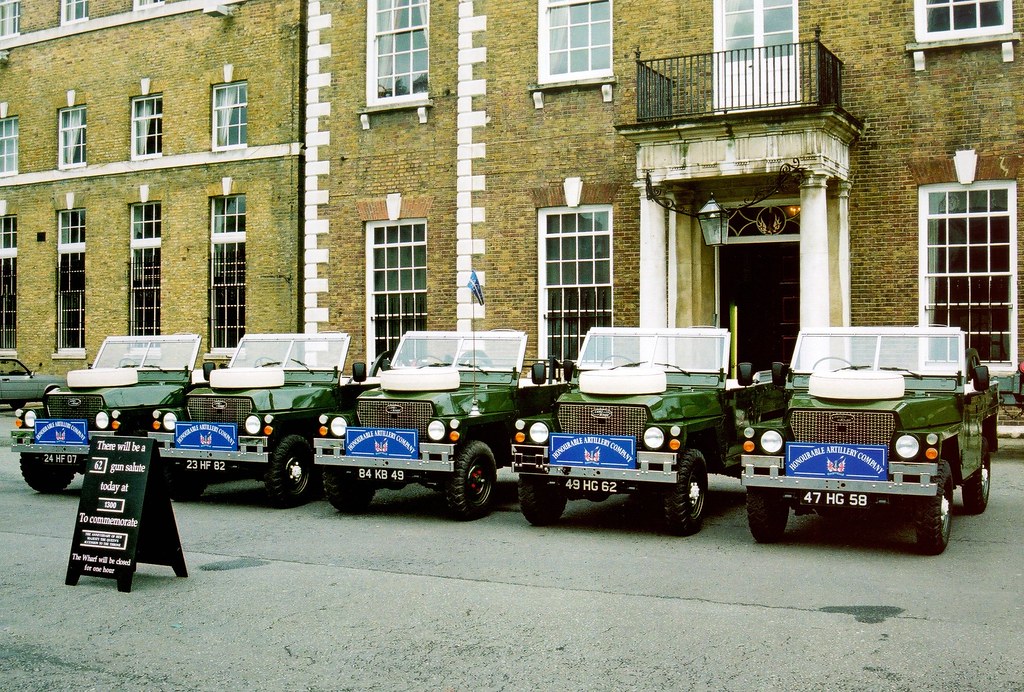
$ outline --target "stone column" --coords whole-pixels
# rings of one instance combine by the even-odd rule
[[[850,181],[838,181],[838,188],[838,280],[841,296],[842,321],[840,326],[851,326],[851,285],[850,242],[849,197],[851,185]]]
[[[647,199],[645,191],[641,188],[640,213],[640,244],[639,277],[640,318],[639,323],[641,327],[661,328],[667,327],[667,291],[668,287],[667,274],[667,251],[666,210],[655,202]]]
[[[818,174],[808,174],[801,184],[800,269],[800,329],[830,327],[830,289],[828,243],[828,221],[826,192],[827,176]]]

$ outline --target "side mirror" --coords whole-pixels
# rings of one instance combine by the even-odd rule
[[[973,380],[975,376],[975,369],[980,363],[980,357],[977,350],[973,348],[967,348],[965,358],[967,371],[966,375],[968,380]]]
[[[752,363],[746,362],[742,362],[737,365],[737,378],[739,385],[745,387],[751,385],[754,379],[754,371]]]
[[[988,389],[990,385],[990,375],[988,366],[982,365],[978,365],[974,367],[974,375],[973,379],[974,387],[977,391],[984,391]]]
[[[531,379],[533,384],[540,385],[544,384],[547,380],[547,370],[546,365],[543,361],[534,362],[531,368]]]
[[[575,365],[574,361],[569,360],[565,360],[563,363],[563,381],[567,382],[571,381],[575,373]]]
[[[352,380],[357,383],[363,383],[367,378],[367,370],[366,363],[361,361],[352,363]]]
[[[216,369],[216,364],[212,362],[204,362],[202,366],[202,371],[204,380],[208,382],[210,378],[211,373]]]
[[[772,379],[773,385],[777,387],[784,387],[788,373],[788,367],[785,363],[779,362],[773,362],[771,367]]]

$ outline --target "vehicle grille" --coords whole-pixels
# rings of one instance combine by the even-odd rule
[[[432,402],[420,401],[367,400],[359,400],[357,407],[357,412],[360,425],[366,427],[401,429],[416,429],[421,437],[425,437],[427,433],[427,426],[434,415]]]
[[[77,419],[87,419],[91,421],[97,412],[102,408],[104,403],[101,395],[51,394],[46,399],[47,415],[52,418]]]
[[[229,423],[235,423],[242,427],[246,417],[253,412],[253,403],[251,399],[244,397],[235,397],[213,396],[188,396],[186,403],[190,419],[194,421]]]
[[[790,422],[795,440],[799,442],[820,443],[871,444],[882,445],[889,444],[895,428],[895,415],[890,412],[873,412],[797,410],[791,412]]]
[[[621,435],[641,439],[649,416],[647,409],[642,406],[636,406],[581,404],[560,404],[557,409],[557,417],[560,428],[563,432],[577,434]]]

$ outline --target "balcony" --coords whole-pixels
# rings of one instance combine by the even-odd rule
[[[812,41],[694,55],[646,60],[637,60],[637,123],[652,123],[736,112],[811,106],[842,106],[842,62],[817,39]]]

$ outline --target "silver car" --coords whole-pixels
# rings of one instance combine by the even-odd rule
[[[9,404],[13,410],[22,407],[28,402],[41,402],[45,393],[65,385],[65,378],[57,376],[35,373],[30,370],[20,361],[14,358],[0,358],[0,402]]]

